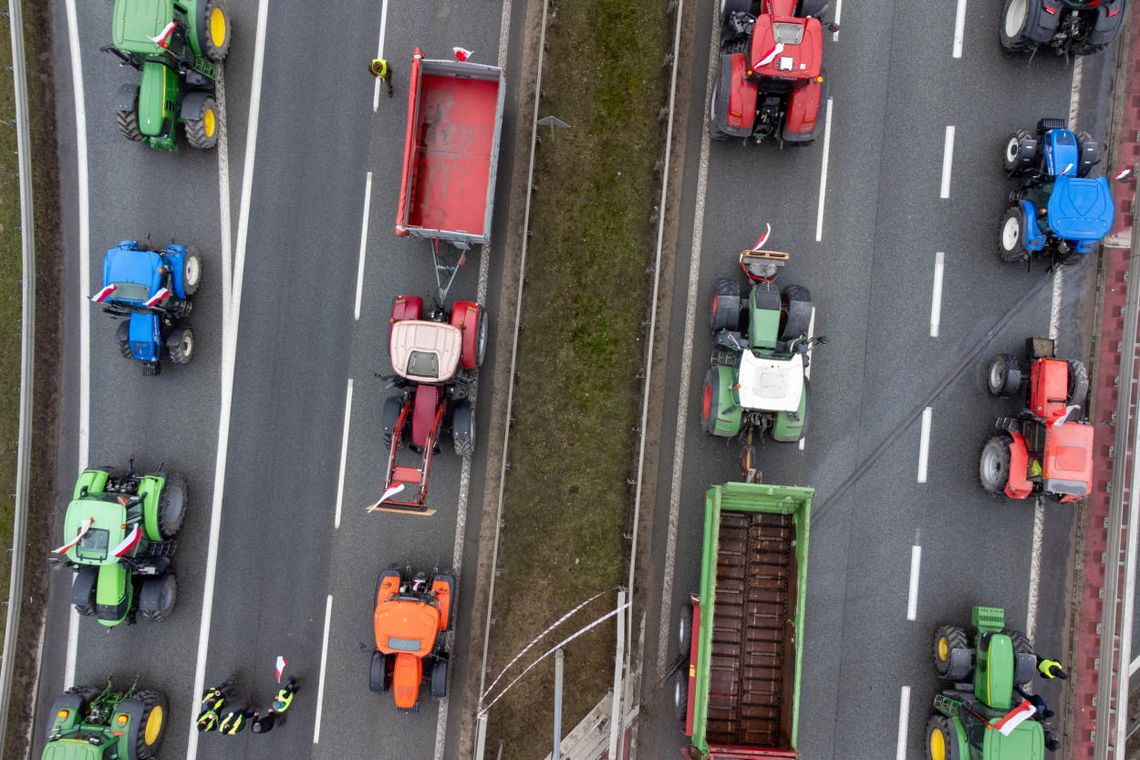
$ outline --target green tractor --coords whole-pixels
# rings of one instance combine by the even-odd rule
[[[738,279],[722,278],[715,282],[710,314],[710,327],[714,342],[711,365],[706,375],[701,402],[701,426],[708,435],[730,438],[742,434],[749,445],[753,432],[769,432],[774,441],[797,442],[806,436],[810,413],[809,361],[812,347],[827,342],[825,337],[812,337],[815,312],[808,289],[794,284],[779,288],[773,279],[789,257],[787,253],[759,250],[765,234],[755,247],[740,253],[740,263],[750,283],[746,297]]]
[[[139,690],[133,685],[125,691],[118,691],[110,681],[102,688],[78,686],[70,688],[52,704],[52,718],[41,760],[146,760],[155,757],[164,735],[166,726],[167,699],[159,691]]]
[[[1036,672],[1036,658],[1032,645],[1023,633],[1005,628],[1005,612],[1000,608],[977,606],[972,609],[970,629],[944,624],[934,632],[933,658],[938,677],[952,685],[934,697],[934,711],[926,727],[926,756],[928,760],[1042,760],[1045,753],[1045,730],[1040,720],[1024,720],[1009,730],[1002,728],[1003,722],[1022,701],[1016,690],[1029,684]]]
[[[212,149],[218,141],[219,127],[215,89],[221,63],[227,54],[231,40],[230,21],[222,0],[115,0],[113,12],[113,45],[101,48],[141,72],[140,84],[123,84],[114,102],[119,130],[129,140],[146,143],[152,149],[177,150],[176,127],[182,123],[188,143],[194,148]]]
[[[186,483],[181,476],[164,472],[142,475],[106,467],[85,469],[79,476],[65,518],[64,537],[67,542],[53,552],[52,561],[70,566],[75,573],[72,589],[72,603],[79,615],[96,617],[103,626],[114,627],[124,622],[134,622],[136,611],[146,620],[157,622],[169,617],[177,597],[176,577],[170,570],[171,559],[177,547],[174,540],[184,521],[188,494]]]

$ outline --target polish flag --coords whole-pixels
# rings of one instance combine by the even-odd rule
[[[160,33],[159,35],[152,37],[147,37],[159,47],[163,48],[167,48],[171,36],[176,27],[176,21],[171,21]]]
[[[128,553],[137,546],[141,539],[142,533],[140,526],[136,524],[133,529],[127,536],[112,552],[112,556],[120,558]]]
[[[1036,710],[1034,706],[1027,700],[1023,700],[1020,704],[997,721],[989,724],[989,727],[998,731],[1004,736],[1010,736],[1018,725],[1031,718],[1035,714]]]
[[[769,223],[766,223],[766,230],[758,239],[750,250],[754,252],[759,251],[766,242],[770,235],[771,231],[771,227]]]
[[[784,49],[784,43],[778,43],[770,51],[752,66],[753,69],[758,69],[772,62]]]
[[[167,288],[162,288],[142,304],[147,307],[155,307],[159,303],[170,295],[170,290]]]
[[[288,662],[287,658],[279,655],[276,660],[276,679],[279,684],[282,678],[283,673]]]
[[[453,47],[453,53],[457,61],[462,62],[467,62],[473,55],[475,52],[462,47]]]
[[[117,288],[116,284],[111,284],[106,286],[93,296],[91,298],[92,302],[100,303],[104,302]]]
[[[59,548],[55,549],[53,553],[60,554],[65,554],[75,547],[94,524],[94,517],[88,517],[82,523],[80,529],[74,539]]]
[[[1113,176],[1113,181],[1119,181],[1124,179],[1131,174],[1132,170],[1127,168],[1123,169]]]
[[[1065,408],[1064,412],[1057,417],[1051,424],[1055,427],[1061,427],[1067,420],[1072,412],[1080,408],[1079,405],[1070,405]]]

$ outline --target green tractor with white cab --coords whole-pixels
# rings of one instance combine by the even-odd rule
[[[145,620],[155,622],[166,619],[172,611],[177,597],[176,576],[170,571],[171,559],[178,547],[175,539],[184,521],[188,498],[187,482],[179,475],[162,471],[142,475],[109,467],[85,469],[79,476],[65,518],[64,545],[53,551],[51,561],[71,567],[75,572],[71,601],[79,615],[96,617],[104,627],[114,627],[126,622],[135,622],[136,612]]]
[[[1043,760],[1045,753],[1045,729],[1039,719],[1011,720],[1022,701],[1016,690],[1028,686],[1036,671],[1036,657],[1031,643],[1023,633],[1006,628],[1004,609],[976,605],[972,611],[970,628],[942,624],[934,633],[933,660],[938,676],[951,685],[934,697],[934,710],[926,726],[926,760]]]
[[[743,251],[738,258],[748,281],[747,295],[739,279],[721,278],[715,282],[710,314],[710,327],[714,343],[710,368],[706,374],[701,401],[701,426],[708,435],[729,438],[741,435],[748,447],[754,432],[768,432],[775,441],[794,442],[805,438],[810,416],[810,354],[815,345],[827,343],[825,336],[813,337],[815,310],[808,288],[796,285],[777,287],[774,277],[790,257],[787,253],[759,249],[768,234],[763,235],[754,248]]]
[[[80,686],[71,687],[52,704],[51,720],[41,760],[148,760],[155,757],[165,734],[167,701],[162,692],[137,689],[135,685],[121,692],[109,681],[103,688]]]
[[[121,134],[129,140],[144,143],[152,148],[173,151],[177,149],[177,127],[182,124],[188,144],[195,148],[208,149],[217,145],[220,126],[215,90],[221,64],[229,50],[232,30],[229,17],[222,0],[115,0],[113,11],[113,45],[102,48],[141,73],[140,84],[124,84],[115,98],[116,119]]]

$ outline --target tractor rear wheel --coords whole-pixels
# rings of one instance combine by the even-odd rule
[[[1071,359],[1068,363],[1068,384],[1067,405],[1072,406],[1078,406],[1083,409],[1085,405],[1089,388],[1089,376],[1087,368],[1082,362]]]
[[[386,448],[390,448],[398,419],[403,407],[403,400],[401,396],[390,396],[385,400],[382,412],[383,443]]]
[[[1001,45],[1008,51],[1014,53],[1024,53],[1031,52],[1037,45],[1028,34],[1028,24],[1030,16],[1029,2],[1039,2],[1039,0],[1006,0],[1003,12],[1000,33]]]
[[[140,129],[137,110],[131,110],[129,111],[121,110],[116,112],[116,123],[121,134],[125,138],[134,142],[141,142],[145,139]]]
[[[187,247],[185,256],[183,257],[182,274],[182,279],[184,294],[188,298],[196,293],[200,284],[202,269],[201,260],[194,247]]]
[[[116,333],[116,339],[121,353],[123,357],[129,359],[133,358],[130,346],[129,331],[129,321],[125,320],[119,323]]]
[[[1007,173],[1017,174],[1031,169],[1036,159],[1038,144],[1036,137],[1027,130],[1022,129],[1013,133],[1008,140],[1003,157],[1003,166]]]
[[[192,328],[188,325],[178,325],[169,332],[165,340],[165,345],[172,363],[180,365],[186,365],[194,355],[194,338]]]
[[[448,661],[445,659],[437,659],[432,666],[430,681],[430,694],[433,699],[442,699],[446,698],[448,689]]]
[[[682,667],[675,672],[673,676],[673,698],[674,716],[679,723],[683,724],[687,721],[688,707],[688,667]]]
[[[740,283],[734,279],[720,278],[714,282],[712,299],[710,307],[709,325],[711,331],[714,335],[721,330],[726,329],[732,331],[739,330],[741,306],[741,290]]]
[[[159,498],[158,511],[158,521],[159,531],[163,540],[173,539],[181,529],[185,516],[188,491],[185,480],[181,475],[171,474],[166,477],[165,483]]]
[[[197,29],[197,37],[198,47],[202,54],[215,63],[222,63],[226,57],[231,41],[232,31],[229,17],[224,4],[221,0],[204,0],[200,7]]]
[[[1004,434],[990,438],[983,447],[980,458],[979,473],[981,484],[984,490],[993,495],[1002,495],[1009,480],[1012,437]]]
[[[1025,222],[1023,208],[1019,205],[1008,208],[1002,220],[999,231],[999,250],[1002,261],[1009,263],[1015,263],[1028,261],[1030,253],[1024,241]]]
[[[935,714],[929,718],[926,730],[925,755],[928,760],[960,760],[957,737],[949,718],[940,714]]]
[[[1091,135],[1085,132],[1081,132],[1076,135],[1078,141],[1079,151],[1079,157],[1077,173],[1079,177],[1086,177],[1092,169],[1101,162],[1102,149],[1100,143],[1092,139]]]
[[[452,434],[455,451],[457,455],[463,458],[469,458],[473,455],[475,447],[475,418],[472,406],[468,400],[457,403],[452,413]]]
[[[1004,353],[995,356],[990,362],[987,371],[987,388],[991,396],[1002,397],[1007,397],[1015,395],[1021,387],[1022,374],[1017,359],[1011,354]]]
[[[145,621],[152,622],[160,622],[168,618],[174,608],[177,598],[177,582],[174,573],[167,573],[155,578],[149,578],[143,582],[139,598],[139,611]]]
[[[200,149],[210,149],[215,147],[218,141],[219,125],[216,102],[212,97],[207,97],[202,102],[197,114],[185,120],[184,128],[187,140],[192,147]]]
[[[677,633],[677,637],[678,649],[681,655],[687,659],[691,648],[694,613],[691,603],[687,603],[681,608]]]
[[[966,674],[952,673],[952,652],[956,649],[969,649],[968,639],[963,628],[956,626],[944,625],[937,628],[934,635],[932,657],[938,675],[943,679],[952,680],[965,677]]]
[[[132,757],[142,760],[148,760],[155,757],[163,739],[165,731],[166,700],[162,694],[156,691],[144,690],[138,692],[133,699],[142,703],[141,715],[136,720],[132,721],[130,746],[133,750]]]

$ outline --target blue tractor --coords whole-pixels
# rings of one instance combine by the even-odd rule
[[[1020,186],[1010,194],[1010,204],[1000,225],[999,244],[1001,259],[1008,262],[1028,262],[1034,254],[1048,255],[1053,263],[1075,263],[1086,254],[1091,253],[1112,228],[1115,208],[1106,177],[1088,177],[1091,171],[1101,160],[1101,146],[1086,133],[1069,131],[1061,119],[1040,119],[1035,132],[1020,130],[1011,135],[1005,149],[1004,166],[1009,175],[1020,179]]]
[[[152,250],[140,241],[123,240],[105,253],[103,271],[103,288],[91,299],[112,316],[127,318],[119,325],[116,335],[120,350],[124,357],[143,362],[144,375],[157,375],[160,370],[160,359],[164,357],[176,364],[188,364],[194,353],[194,337],[190,326],[184,323],[192,307],[190,299],[200,286],[201,262],[193,248],[172,243],[161,250]]]

